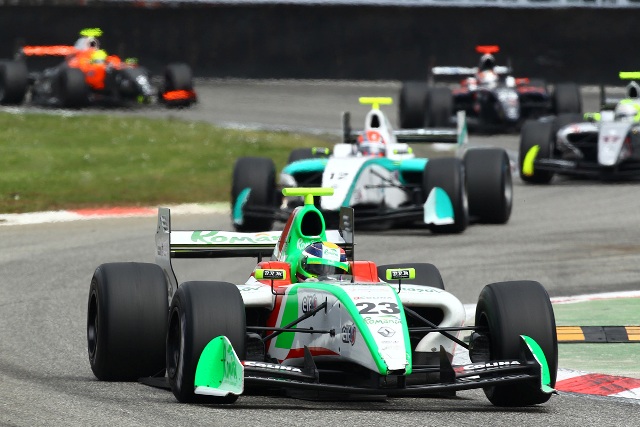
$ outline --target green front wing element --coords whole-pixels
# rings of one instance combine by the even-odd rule
[[[451,200],[445,190],[439,187],[434,187],[429,194],[424,205],[424,220],[425,224],[443,225],[454,224],[454,212]]]
[[[531,352],[541,368],[541,374],[540,376],[541,382],[540,386],[542,391],[545,393],[553,393],[557,391],[550,386],[551,378],[549,367],[546,357],[542,349],[536,341],[530,337],[525,335],[520,335]]]
[[[195,394],[223,397],[232,394],[239,395],[243,393],[244,385],[244,368],[241,362],[237,356],[230,341],[224,336],[220,336],[211,340],[204,349],[200,357],[197,365],[194,384],[195,388]]]
[[[529,149],[529,150],[526,154],[522,164],[522,171],[523,175],[528,176],[533,176],[534,172],[534,162],[537,156],[540,149],[540,145],[535,145]]]

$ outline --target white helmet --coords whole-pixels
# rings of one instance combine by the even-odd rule
[[[625,121],[630,122],[637,121],[636,116],[640,116],[640,103],[636,101],[628,100],[623,100],[616,105],[614,112],[614,116],[616,121]]]

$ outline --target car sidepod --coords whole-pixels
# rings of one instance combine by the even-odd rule
[[[626,138],[633,124],[624,122],[602,122],[598,138],[598,163],[603,166],[613,166],[628,158],[632,152],[628,149],[629,143]]]

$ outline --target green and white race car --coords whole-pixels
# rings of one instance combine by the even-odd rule
[[[452,395],[461,390],[483,388],[490,402],[499,406],[535,405],[545,402],[553,395],[557,371],[557,341],[554,316],[547,292],[537,281],[517,281],[488,284],[479,295],[474,326],[464,326],[465,311],[461,301],[446,291],[438,268],[428,263],[377,265],[373,262],[354,259],[353,208],[341,208],[339,230],[327,230],[322,213],[314,206],[314,197],[330,196],[334,190],[322,188],[285,188],[285,196],[305,198],[304,204],[294,209],[282,232],[241,233],[210,230],[172,231],[169,209],[159,209],[156,239],[156,263],[111,263],[98,266],[90,284],[87,324],[88,351],[91,370],[102,381],[139,381],[154,386],[170,388],[179,402],[232,403],[247,391],[258,393],[285,389],[292,397],[307,392],[338,398],[349,395],[378,396],[413,396]],[[251,273],[236,283],[213,281],[188,281],[179,285],[172,267],[173,258],[216,258],[257,256],[258,263]],[[452,363],[455,347],[467,349],[471,363],[456,365]],[[468,343],[458,335],[471,333]]]
[[[365,119],[363,131],[352,131],[348,112],[343,117],[343,142],[335,145],[332,152],[328,149],[297,149],[290,154],[289,161],[277,178],[274,163],[270,158],[246,157],[238,159],[234,167],[231,200],[232,220],[236,231],[262,231],[271,229],[275,221],[285,222],[294,208],[303,204],[300,197],[282,197],[280,189],[287,187],[328,187],[334,189],[334,195],[320,197],[318,206],[330,224],[337,224],[340,207],[355,207],[357,224],[385,228],[396,225],[427,224],[434,232],[451,233],[462,233],[470,222],[504,224],[510,219],[513,198],[510,161],[505,150],[494,148],[466,148],[467,134],[463,111],[457,129],[428,129],[394,130],[379,106],[393,102],[391,98],[364,98],[359,102],[373,105]],[[417,158],[407,142],[447,144],[457,148],[457,157]]]

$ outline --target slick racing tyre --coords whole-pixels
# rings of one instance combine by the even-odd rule
[[[561,83],[556,85],[553,94],[553,101],[555,113],[557,115],[564,113],[571,113],[582,114],[582,100],[579,86],[574,83]]]
[[[328,148],[320,147],[316,147],[312,148],[300,148],[292,150],[288,158],[287,165],[295,161],[308,159],[319,158],[326,158],[330,155],[330,151]]]
[[[438,128],[451,126],[450,119],[453,113],[453,97],[450,89],[445,87],[432,87],[427,94],[425,124],[429,127],[436,127]]]
[[[426,82],[414,81],[403,82],[399,96],[399,127],[404,129],[423,128],[425,125],[425,115],[426,101],[428,86]]]
[[[240,360],[245,360],[246,332],[245,306],[237,286],[230,283],[220,282],[191,281],[181,284],[173,298],[170,309],[167,340],[166,363],[169,382],[173,393],[179,402],[220,403],[233,403],[237,398],[236,394],[224,397],[202,396],[194,393],[195,373],[200,356],[206,345],[214,338],[224,335],[228,338]]]
[[[18,105],[22,103],[26,94],[28,86],[28,71],[25,63],[21,61],[0,61],[0,105]]]
[[[164,73],[164,78],[163,93],[171,91],[193,91],[193,83],[192,70],[187,64],[181,63],[174,63],[167,66]],[[191,96],[183,99],[164,100],[167,107],[187,107],[195,102],[195,98]]]
[[[525,159],[527,155],[534,146],[538,146],[539,148],[536,159],[544,159],[551,158],[553,154],[554,123],[550,121],[541,121],[527,120],[522,127],[520,140],[518,166],[520,177],[524,182],[539,184],[546,184],[550,183],[554,175],[552,171],[541,171],[534,168],[531,175],[525,174]]]
[[[165,70],[164,77],[164,85],[165,91],[180,90],[193,90],[192,72],[190,67],[186,64],[182,63],[174,63],[168,65]]]
[[[454,217],[454,223],[446,225],[431,225],[431,231],[438,233],[461,233],[466,229],[469,221],[468,203],[467,196],[465,172],[463,165],[460,159],[454,158],[436,158],[428,160],[423,175],[423,183],[424,199],[426,200],[431,191],[436,187],[442,188],[450,198],[452,205]]]
[[[274,210],[276,209],[275,166],[272,159],[256,157],[242,157],[237,160],[234,167],[231,197],[231,210],[233,224],[236,231],[247,232],[254,232],[271,230],[274,220]],[[261,212],[251,212],[250,209],[257,209]],[[250,211],[245,214],[245,210]]]
[[[410,279],[402,280],[401,284],[411,284],[424,286],[428,286],[444,290],[444,283],[441,275],[438,269],[433,264],[425,263],[401,263],[397,264],[388,264],[377,266],[379,280],[386,281],[386,272],[388,269],[409,268],[415,268],[415,279]]]
[[[76,68],[65,67],[60,70],[57,81],[57,95],[61,107],[66,108],[82,108],[88,104],[89,88],[85,80],[85,75],[81,70]]]
[[[96,270],[91,281],[88,303],[87,330],[88,350],[90,365],[94,374],[100,381],[134,381],[141,377],[164,376],[165,370],[165,346],[168,305],[167,285],[164,272],[158,265],[147,263],[110,263],[99,266]]]
[[[467,189],[469,208],[469,215],[477,221],[484,223],[503,224],[508,221],[511,213],[513,200],[513,189],[510,163],[506,150],[495,148],[489,149],[471,149],[466,152],[464,158],[464,163],[467,182]]]
[[[558,353],[555,319],[553,309],[547,292],[542,285],[534,281],[515,281],[489,284],[480,293],[475,316],[475,326],[487,330],[489,353],[489,360],[473,360],[473,364],[497,360],[513,360],[520,359],[522,346],[520,335],[525,335],[534,339],[540,346],[545,354],[550,374],[550,386],[554,387],[557,375]],[[498,386],[486,387],[484,391],[489,400],[496,406],[524,406],[544,403],[549,399],[550,395],[541,391],[539,379],[528,383],[516,383]]]

